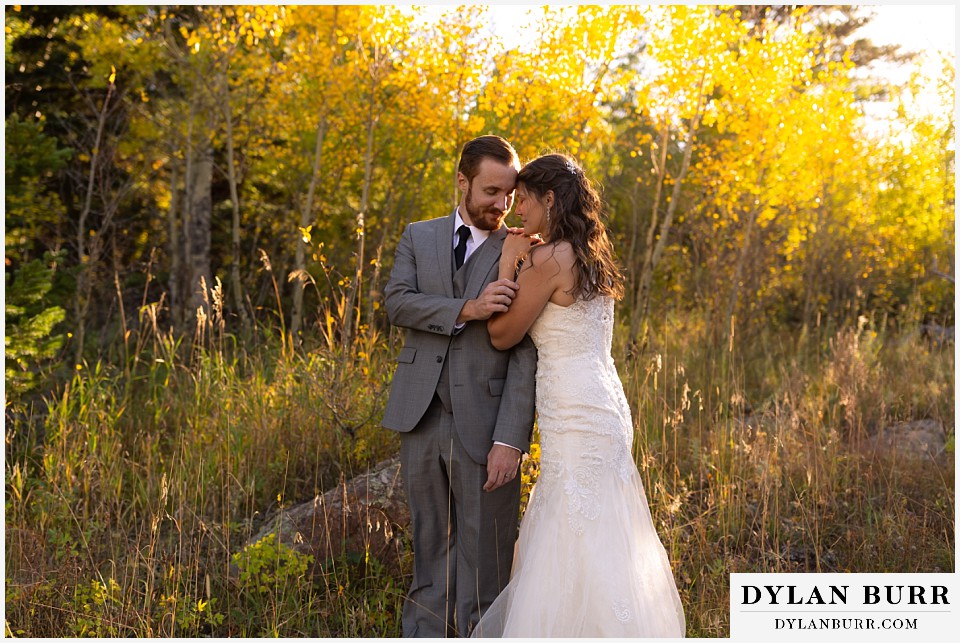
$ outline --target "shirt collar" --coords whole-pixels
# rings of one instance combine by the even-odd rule
[[[474,226],[468,225],[468,228],[471,232],[471,238],[475,245],[479,245],[485,241],[490,235],[490,231],[480,229]],[[455,212],[454,237],[456,237],[456,232],[462,224],[465,224],[460,214],[459,205]]]

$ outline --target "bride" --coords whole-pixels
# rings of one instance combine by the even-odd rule
[[[523,234],[510,234],[504,243],[499,278],[516,279],[519,289],[507,312],[493,316],[487,324],[493,344],[500,350],[516,345],[528,332],[538,348],[536,404],[541,445],[541,471],[522,522],[510,581],[473,630],[473,637],[684,637],[684,615],[667,556],[654,527],[639,474],[631,454],[633,425],[627,401],[610,352],[615,300],[622,296],[623,286],[600,215],[601,201],[580,167],[565,155],[549,154],[528,163],[518,175],[516,212],[523,222]]]

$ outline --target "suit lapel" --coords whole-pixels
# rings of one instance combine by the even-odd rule
[[[471,256],[469,260],[471,273],[464,292],[464,298],[475,299],[486,284],[486,277],[493,265],[499,262],[503,241],[507,235],[506,227],[502,226],[498,230],[492,231],[487,239]]]
[[[438,226],[433,227],[436,233],[437,264],[444,290],[444,294],[448,297],[453,297],[453,263],[452,259],[453,249],[453,229],[456,210],[447,217],[441,220]]]

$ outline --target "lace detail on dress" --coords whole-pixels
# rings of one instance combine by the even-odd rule
[[[563,487],[568,500],[569,524],[578,536],[583,533],[583,525],[580,519],[594,520],[599,517],[600,507],[599,483],[603,465],[603,458],[595,451],[584,455],[584,462],[564,478]]]
[[[624,600],[618,599],[613,602],[613,611],[616,618],[620,623],[628,623],[632,618],[628,603]]]
[[[570,526],[579,535],[583,530],[583,520],[596,520],[599,510],[598,483],[611,470],[626,481],[636,469],[631,454],[633,426],[628,404],[610,352],[613,326],[613,300],[607,297],[597,297],[592,300],[580,300],[567,308],[549,303],[531,329],[530,334],[538,348],[537,393],[538,425],[541,437],[541,470],[537,488],[540,492],[533,502],[534,509],[554,493],[552,488],[558,484],[565,496]],[[575,461],[565,461],[562,454],[578,454]]]

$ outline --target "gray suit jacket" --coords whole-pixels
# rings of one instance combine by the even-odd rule
[[[461,297],[455,297],[452,260],[454,215],[411,223],[406,228],[399,243],[392,272],[385,290],[386,310],[391,323],[407,330],[405,343],[399,355],[382,424],[386,428],[406,433],[415,428],[432,401],[446,360],[454,421],[462,444],[475,462],[483,465],[494,440],[528,451],[534,419],[536,349],[528,336],[512,350],[500,351],[491,346],[486,321],[470,321],[457,331],[454,324],[466,300],[477,298],[485,286],[498,278],[500,252],[507,232],[505,226],[493,232],[469,259],[470,276]]]

